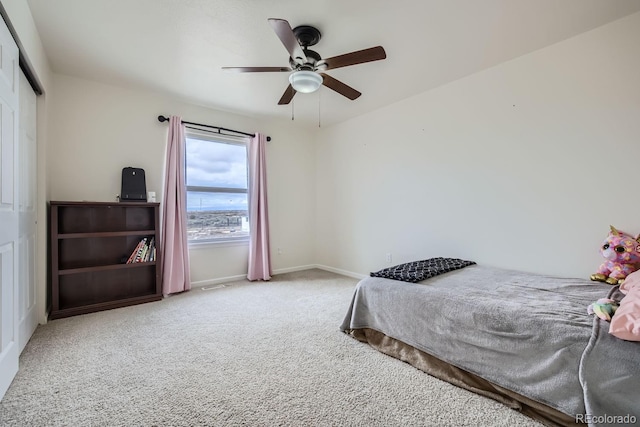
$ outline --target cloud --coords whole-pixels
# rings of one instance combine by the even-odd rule
[[[240,188],[247,188],[247,159],[246,146],[232,144],[218,143],[206,140],[187,138],[186,150],[187,164],[187,185],[194,186],[206,186]]]

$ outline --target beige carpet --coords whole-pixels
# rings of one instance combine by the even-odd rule
[[[20,371],[0,404],[0,426],[432,426],[512,426],[539,425],[528,418],[495,402],[438,380],[404,363],[380,353],[340,332],[339,327],[348,307],[356,280],[318,270],[277,275],[268,283],[235,282],[214,290],[197,289],[153,303],[53,321],[38,328],[20,358]]]

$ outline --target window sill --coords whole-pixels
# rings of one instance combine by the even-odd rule
[[[199,241],[197,240],[188,242],[189,249],[194,249],[196,250],[201,249],[226,247],[239,246],[249,246],[249,238],[243,238],[241,239],[230,239],[226,240],[222,239],[218,240],[207,240]]]

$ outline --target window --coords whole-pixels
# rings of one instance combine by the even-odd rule
[[[190,242],[216,242],[234,240],[247,240],[249,235],[248,210],[248,196],[247,139],[208,134],[206,132],[188,131],[186,135],[187,236]]]

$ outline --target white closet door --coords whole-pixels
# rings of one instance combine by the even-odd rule
[[[18,49],[4,21],[0,20],[0,323],[0,398],[5,394],[18,369],[19,346],[18,339],[18,258],[18,230],[19,226],[18,213],[18,128],[19,84]]]
[[[18,275],[19,310],[18,314],[19,324],[19,350],[22,351],[38,325],[38,320],[36,302],[36,241],[37,213],[36,205],[37,195],[37,180],[36,95],[22,72],[20,72],[19,101],[19,122],[20,126],[18,148],[19,170],[19,181],[18,190],[19,198]]]

